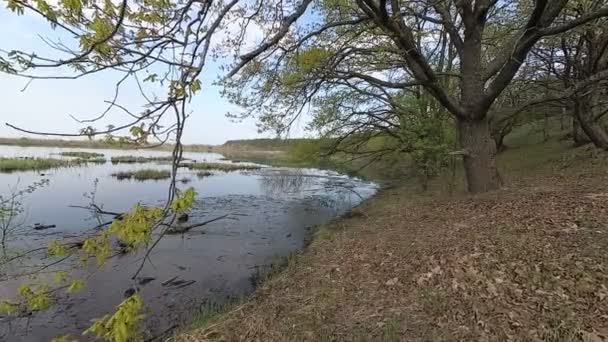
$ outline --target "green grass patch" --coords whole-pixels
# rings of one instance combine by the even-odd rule
[[[384,342],[393,342],[400,341],[400,333],[399,329],[400,325],[400,322],[394,319],[390,319],[385,324],[383,328],[382,327],[382,332],[381,341]]]
[[[551,117],[546,122],[543,120],[538,120],[527,123],[515,128],[515,129],[506,136],[504,141],[507,148],[516,148],[529,146],[544,143],[550,140],[554,140],[562,138],[572,130],[571,121],[567,122],[563,122],[561,117]]]
[[[139,163],[160,162],[169,162],[173,161],[173,156],[159,157],[148,157],[134,156],[128,155],[130,156],[120,156],[112,157],[110,161],[114,164],[125,163]]]
[[[262,167],[255,165],[240,164],[220,163],[211,163],[201,162],[197,163],[188,164],[188,167],[192,170],[217,170],[226,172],[244,170],[258,170]]]
[[[104,154],[100,153],[91,152],[71,151],[66,151],[68,152],[63,152],[59,153],[59,155],[69,157],[74,157],[84,159],[98,159],[104,157]]]
[[[143,170],[131,171],[126,171],[113,173],[112,176],[119,180],[134,179],[139,181],[150,180],[160,180],[167,179],[171,177],[170,171],[164,170],[142,169]]]
[[[122,163],[143,163],[148,162],[147,158],[143,157],[129,156],[120,156],[116,157],[111,157],[111,161],[113,164]]]
[[[233,297],[223,301],[211,301],[207,302],[200,306],[200,309],[196,316],[195,320],[192,324],[193,327],[199,329],[203,329],[207,327],[218,320],[224,315],[230,312],[235,309],[240,305],[244,303],[245,298],[241,297]]]
[[[45,170],[54,168],[65,167],[73,165],[78,163],[76,161],[72,161],[48,158],[0,158],[0,172],[13,172],[17,171],[40,170]]]
[[[257,267],[254,273],[250,275],[250,281],[253,287],[257,287],[264,283],[276,278],[291,274],[298,268],[298,266],[303,260],[299,252],[295,251],[284,257],[277,256],[271,263]]]
[[[522,147],[509,149],[498,155],[497,160],[500,170],[507,172],[528,172],[533,169],[544,166],[570,151],[573,150],[571,141],[561,141],[554,139],[545,142],[529,145]]]
[[[285,257],[277,257],[275,261],[269,264],[258,267],[250,276],[250,282],[255,288],[265,282],[266,282],[278,277],[282,277],[291,274],[297,270],[302,259],[299,253],[295,252]],[[192,329],[204,329],[216,322],[221,321],[222,317],[237,309],[246,302],[247,297],[231,297],[224,301],[209,301],[202,305],[195,320],[192,325]]]
[[[98,157],[94,158],[78,158],[75,160],[74,161],[79,164],[84,163],[96,163],[101,164],[106,163],[107,160],[105,158],[101,157]]]

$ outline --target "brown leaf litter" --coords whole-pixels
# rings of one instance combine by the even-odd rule
[[[425,341],[429,340],[490,341],[608,341],[608,174],[600,169],[592,171],[556,173],[512,181],[508,189],[479,196],[457,196],[445,198],[412,197],[399,188],[384,191],[358,209],[363,215],[338,219],[329,224],[330,237],[316,240],[307,250],[299,254],[284,272],[263,284],[251,299],[210,326],[179,338],[191,341]]]

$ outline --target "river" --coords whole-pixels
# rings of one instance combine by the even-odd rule
[[[61,269],[70,271],[74,277],[86,277],[86,286],[81,292],[70,296],[60,296],[50,309],[27,317],[0,317],[0,341],[48,341],[53,337],[70,334],[76,337],[91,324],[92,320],[112,311],[130,291],[138,290],[146,304],[144,338],[157,337],[175,327],[190,323],[206,305],[249,294],[253,290],[258,276],[293,252],[304,247],[314,227],[344,213],[375,193],[375,184],[329,171],[305,168],[263,167],[259,170],[227,172],[215,171],[208,177],[198,178],[195,171],[180,167],[177,177],[179,188],[194,187],[198,193],[196,204],[189,217],[188,225],[219,217],[224,218],[183,234],[165,236],[153,250],[141,273],[135,280],[130,279],[142,262],[142,254],[113,257],[101,270],[80,270],[68,261],[34,272],[38,280],[50,281],[52,275]],[[23,211],[15,221],[20,225],[8,238],[8,250],[26,251],[46,246],[51,239],[68,240],[87,232],[93,227],[112,216],[98,215],[78,207],[87,206],[93,201],[107,212],[127,212],[137,203],[158,206],[167,198],[169,180],[154,181],[118,180],[110,175],[114,172],[151,168],[170,170],[170,165],[161,163],[113,164],[108,160],[113,156],[129,155],[146,156],[169,156],[168,152],[152,150],[117,150],[0,146],[0,157],[42,157],[65,158],[58,155],[62,151],[83,151],[103,153],[108,162],[39,171],[0,173],[0,194],[6,196],[14,189],[43,181],[44,185],[23,196]],[[17,284],[31,280],[24,276],[16,280],[6,276],[12,272],[22,273],[32,265],[47,265],[55,261],[42,258],[2,266],[5,270],[0,269],[0,299],[14,296]],[[185,152],[184,157],[195,161],[226,162],[220,154]],[[36,224],[55,227],[42,230],[33,229]],[[91,340],[90,336],[81,339]]]

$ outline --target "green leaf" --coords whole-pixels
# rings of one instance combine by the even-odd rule
[[[158,77],[159,76],[155,73],[148,75],[147,77],[143,79],[143,82],[156,82]]]
[[[200,80],[194,80],[190,85],[191,94],[194,94],[201,90],[202,87],[201,84]]]
[[[74,280],[69,286],[66,291],[68,292],[66,293],[72,294],[81,291],[84,287],[85,286],[84,281],[80,280]]]
[[[8,0],[7,3],[7,8],[11,11],[18,14],[18,15],[22,15],[24,13],[24,9],[22,5],[22,4],[14,0]]]
[[[49,256],[58,257],[64,257],[68,255],[68,253],[67,248],[58,241],[54,240],[49,243],[48,248],[48,252]]]
[[[17,313],[19,310],[19,305],[15,303],[5,300],[1,301],[0,302],[0,314],[11,315]]]

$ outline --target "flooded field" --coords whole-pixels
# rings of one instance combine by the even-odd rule
[[[126,255],[112,258],[104,268],[87,277],[85,289],[76,295],[60,299],[50,310],[19,318],[0,317],[0,341],[47,341],[56,336],[71,333],[77,336],[91,324],[91,320],[110,312],[132,291],[139,291],[147,304],[146,338],[154,338],[196,318],[198,312],[208,303],[245,295],[253,290],[256,278],[273,264],[304,246],[313,227],[343,213],[375,193],[375,184],[327,171],[311,169],[277,168],[260,165],[260,169],[230,171],[208,170],[202,176],[200,171],[180,167],[177,176],[179,188],[194,187],[198,193],[195,208],[186,220],[189,225],[217,218],[221,219],[182,234],[165,236],[151,254],[142,271],[135,280],[131,278],[141,263],[143,255]],[[171,166],[163,160],[169,153],[160,151],[84,150],[69,149],[103,154],[106,162],[87,163],[41,171],[23,171],[0,174],[0,194],[8,194],[15,189],[34,184],[43,184],[23,197],[23,211],[17,219],[20,228],[7,237],[7,249],[30,250],[46,246],[51,239],[68,240],[80,235],[103,222],[112,219],[112,215],[101,215],[82,208],[94,203],[105,211],[117,213],[127,212],[137,203],[160,206],[167,197],[169,179],[148,180],[120,179],[111,174],[149,169],[171,171]],[[65,159],[75,158],[59,155],[66,149],[50,148],[0,146],[0,157],[39,157]],[[29,266],[26,261],[18,265],[2,265],[0,269],[0,298],[10,298],[19,283],[27,280],[26,275],[15,281],[8,275],[22,272]],[[231,163],[218,154],[198,153],[183,153],[188,162],[204,162]],[[128,156],[159,157],[155,162],[111,163],[111,157]],[[74,269],[68,262],[36,272],[37,277],[50,277],[59,269]],[[39,264],[45,260],[34,260]]]

